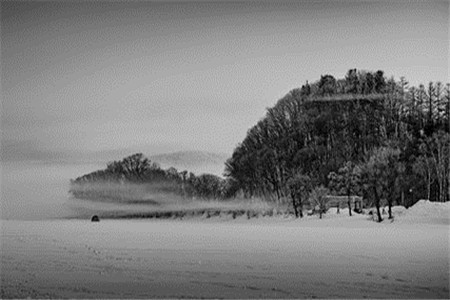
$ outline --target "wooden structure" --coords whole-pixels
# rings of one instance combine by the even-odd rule
[[[348,197],[346,196],[334,196],[330,195],[326,197],[328,198],[327,205],[328,208],[333,207],[337,207],[341,209],[344,208],[348,208]],[[363,198],[359,196],[350,196],[350,204],[352,208],[352,210],[359,211],[363,209],[364,207]]]

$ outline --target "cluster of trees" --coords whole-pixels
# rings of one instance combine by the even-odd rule
[[[440,83],[430,83],[426,86],[410,87],[403,77],[397,82],[393,78],[387,79],[382,71],[370,72],[351,69],[342,80],[329,75],[321,76],[320,80],[293,90],[267,110],[266,116],[248,131],[246,137],[235,149],[232,156],[226,163],[225,175],[234,181],[236,186],[248,197],[261,197],[281,202],[291,200],[296,215],[302,216],[301,206],[315,188],[323,186],[340,195],[360,195],[378,207],[383,199],[390,205],[398,203],[408,206],[423,198],[435,201],[448,201],[450,192],[450,145],[449,125],[450,105],[450,84],[444,86]]]
[[[367,205],[377,207],[378,218],[381,222],[379,208],[385,201],[389,206],[389,217],[392,217],[391,206],[396,203],[409,207],[420,199],[429,199],[433,201],[450,201],[450,84],[432,83],[411,88],[402,76],[399,81],[385,77],[383,71],[370,72],[350,69],[344,78],[336,79],[330,75],[321,76],[320,80],[293,90],[277,102],[256,125],[249,129],[245,138],[235,149],[225,165],[225,179],[209,174],[195,175],[186,171],[179,172],[173,168],[164,170],[139,153],[108,164],[106,169],[87,174],[72,181],[74,187],[89,183],[164,183],[166,191],[189,197],[224,199],[239,195],[246,198],[257,197],[280,203],[290,203],[297,217],[303,217],[303,205],[312,203],[322,214],[325,210],[326,194],[332,193],[348,197],[349,214],[351,215],[350,199],[352,195],[363,196]]]
[[[208,199],[213,199],[228,198],[232,196],[234,186],[231,179],[224,179],[211,174],[202,174],[198,176],[187,171],[178,172],[175,168],[163,169],[156,163],[152,162],[141,153],[136,153],[121,160],[108,163],[106,169],[96,171],[77,178],[71,181],[72,189],[69,191],[76,197],[84,198],[89,196],[80,193],[86,193],[86,189],[76,188],[85,185],[91,186],[96,184],[100,187],[104,184],[124,184],[128,183],[137,184],[150,184],[154,187],[158,186],[162,192],[172,193],[186,197],[194,197]],[[90,189],[87,191],[95,191],[95,189]]]

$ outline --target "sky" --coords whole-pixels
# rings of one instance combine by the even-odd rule
[[[150,155],[158,153],[191,150],[231,153],[238,143],[243,140],[248,129],[264,116],[266,108],[272,106],[289,91],[326,73],[342,79],[348,69],[383,70],[387,76],[405,76],[412,86],[433,81],[449,82],[449,1],[371,1],[219,2],[81,1],[75,2],[1,1],[1,143],[2,159],[47,159],[59,155],[99,153],[120,149],[132,152],[138,151]]]

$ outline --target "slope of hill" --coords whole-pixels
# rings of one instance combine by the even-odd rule
[[[204,173],[208,173],[220,176],[222,176],[224,169],[224,164],[229,156],[227,154],[198,151],[180,151],[171,153],[155,155],[149,157],[150,161],[157,162],[163,168],[175,167],[179,171],[186,170],[194,173],[197,175]]]

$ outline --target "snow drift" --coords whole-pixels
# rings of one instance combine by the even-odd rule
[[[450,202],[432,202],[428,200],[419,200],[416,204],[408,209],[401,206],[393,207],[393,211],[394,217],[396,221],[400,221],[416,223],[441,224],[446,225],[450,225]]]

